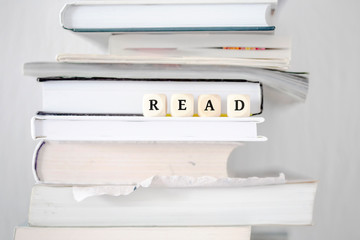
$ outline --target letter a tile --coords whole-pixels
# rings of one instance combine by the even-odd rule
[[[218,95],[212,94],[209,94],[205,95],[200,95],[198,99],[198,113],[200,117],[219,117],[221,114],[221,97]]]

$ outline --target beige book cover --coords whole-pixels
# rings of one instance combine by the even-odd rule
[[[220,178],[227,177],[227,160],[230,154],[236,147],[241,145],[241,143],[195,143],[177,142],[173,143],[167,142],[162,143],[158,142],[71,142],[46,141],[40,143],[35,151],[34,158],[34,171],[36,180],[45,183],[70,184],[136,184],[153,176],[173,176],[171,175],[196,177],[209,176]]]
[[[101,228],[59,228],[27,227],[16,227],[14,240],[85,240],[100,240],[98,239],[107,240],[166,240],[170,239],[175,240],[244,240],[250,240],[251,227],[245,226],[235,226],[231,227],[115,227],[111,228],[107,227]]]

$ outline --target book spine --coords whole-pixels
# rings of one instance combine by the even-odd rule
[[[32,170],[34,178],[36,184],[41,183],[41,179],[40,181],[38,174],[37,173],[37,160],[40,149],[44,146],[45,142],[46,141],[40,141],[37,145],[34,151],[32,161]]]
[[[30,129],[31,133],[31,136],[33,140],[36,140],[37,138],[36,129],[35,125],[37,118],[36,116],[35,116],[31,118],[31,123],[30,123],[31,125]]]
[[[236,27],[238,26],[232,27],[163,27],[159,28],[155,27],[145,28],[67,28],[63,26],[64,29],[70,30],[76,32],[109,32],[118,33],[125,32],[123,33],[130,32],[249,32],[261,32],[274,31],[276,26],[249,26],[244,27],[242,26]]]
[[[59,21],[61,26],[65,29],[67,29],[64,25],[64,15],[69,7],[72,5],[68,4],[65,4],[61,10],[59,16]]]

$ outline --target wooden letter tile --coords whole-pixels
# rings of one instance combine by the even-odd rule
[[[171,115],[174,117],[192,117],[194,113],[194,98],[192,94],[173,94],[171,97]]]
[[[231,94],[233,95],[228,95],[227,100],[227,113],[228,117],[249,117],[250,115],[250,97],[247,95],[235,94]]]
[[[145,94],[143,97],[143,115],[146,117],[161,117],[166,116],[167,110],[167,99],[165,94]]]
[[[221,114],[221,97],[218,95],[212,94],[209,94],[205,95],[200,95],[198,99],[198,113],[200,117],[219,117]]]

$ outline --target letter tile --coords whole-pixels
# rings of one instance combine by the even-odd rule
[[[167,98],[165,94],[145,94],[143,97],[143,115],[146,117],[161,117],[166,116],[167,110]]]
[[[202,95],[199,95],[198,100],[198,113],[200,117],[219,117],[221,114],[221,98],[219,95],[213,94],[206,94]]]
[[[228,117],[249,117],[250,115],[250,97],[247,95],[236,94],[232,94],[227,96],[227,113]]]
[[[194,114],[194,98],[192,94],[173,94],[171,97],[171,109],[170,109],[172,117],[192,117]]]

